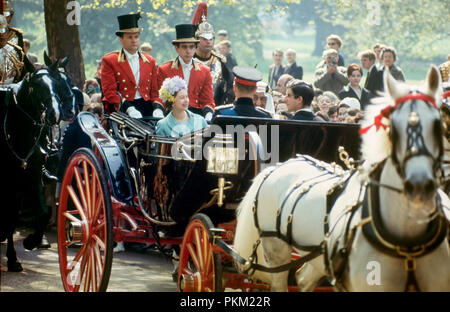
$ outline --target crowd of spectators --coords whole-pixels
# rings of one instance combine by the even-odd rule
[[[337,35],[333,34],[327,37],[326,46],[323,52],[321,61],[316,66],[313,83],[314,89],[314,97],[311,104],[311,110],[318,120],[329,122],[336,122],[357,123],[361,121],[365,109],[371,102],[372,98],[379,95],[383,90],[383,72],[388,70],[396,80],[405,81],[405,77],[401,68],[394,63],[398,60],[396,49],[377,42],[372,48],[358,53],[360,64],[353,63],[345,66],[344,58],[340,51],[344,41]],[[282,119],[292,118],[295,112],[289,111],[286,104],[288,95],[286,86],[293,80],[301,80],[303,75],[303,68],[295,62],[296,51],[290,48],[284,52],[278,48],[272,52],[273,64],[269,67],[268,86],[273,102],[274,117]],[[286,54],[287,64],[283,66],[283,58]],[[262,103],[259,98],[258,103]]]

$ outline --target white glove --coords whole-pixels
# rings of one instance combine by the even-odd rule
[[[142,118],[142,115],[135,107],[131,106],[126,110],[126,112],[130,117],[135,118]]]
[[[164,114],[162,110],[158,108],[156,108],[153,112],[152,116],[155,117],[164,118]]]
[[[213,114],[210,112],[208,112],[205,116],[205,120],[207,121],[211,121]]]

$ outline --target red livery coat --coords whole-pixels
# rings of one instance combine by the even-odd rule
[[[200,109],[203,111],[213,111],[215,106],[212,85],[212,79],[209,67],[207,67],[194,60],[193,67],[191,70],[188,88],[189,105],[194,108]],[[178,59],[177,58],[158,66],[158,90],[162,86],[164,79],[179,76],[184,79],[183,71]]]
[[[140,79],[139,84],[136,83],[134,75],[122,49],[121,51],[112,52],[106,55],[102,58],[101,75],[101,84],[104,97],[102,101],[114,106],[114,108],[110,107],[105,107],[105,112],[117,111],[119,107],[120,99],[117,93],[117,83],[119,83],[119,91],[122,96],[122,100],[133,101],[137,90],[138,90],[144,100],[152,102],[154,107],[157,104],[161,105],[159,99],[156,62],[154,58],[144,53],[140,52],[139,62],[140,66]]]

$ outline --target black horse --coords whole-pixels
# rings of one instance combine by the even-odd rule
[[[32,211],[33,219],[31,226],[35,232],[27,236],[23,243],[26,249],[31,250],[40,244],[50,216],[44,200],[42,177],[45,170],[44,166],[51,143],[48,138],[52,126],[56,124],[61,120],[69,120],[73,119],[77,111],[75,98],[70,81],[65,73],[60,72],[58,68],[68,62],[66,57],[65,59],[56,61],[46,68],[39,69],[31,74],[27,74],[21,84],[16,95],[8,86],[0,87],[0,101],[2,98],[1,112],[2,130],[0,144],[4,161],[3,179],[6,183],[0,188],[4,203],[0,209],[0,241],[8,240],[7,248],[8,270],[16,272],[22,271],[22,266],[17,260],[13,242],[13,234],[18,221],[18,207],[21,200],[28,209]]]

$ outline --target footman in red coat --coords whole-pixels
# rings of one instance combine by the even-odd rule
[[[138,51],[140,44],[140,34],[143,29],[138,27],[138,21],[141,17],[140,14],[130,14],[119,16],[118,19],[120,28],[116,33],[120,40],[122,47],[120,51],[112,52],[104,56],[102,60],[101,81],[102,89],[104,96],[102,100],[105,105],[105,112],[110,113],[119,110],[128,113],[131,117],[140,118],[144,116],[152,116],[163,117],[163,106],[159,98],[158,92],[157,73],[156,62],[154,58],[144,53]]]
[[[158,67],[158,87],[160,88],[164,80],[175,76],[180,76],[185,80],[188,86],[189,110],[197,114],[204,116],[207,121],[211,119],[215,107],[213,94],[211,73],[209,68],[192,59],[199,41],[195,37],[194,26],[191,24],[181,24],[176,26],[177,39],[172,42],[178,55],[175,59],[165,63]]]

